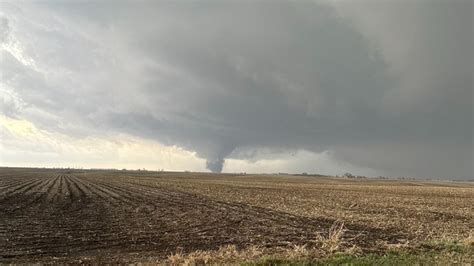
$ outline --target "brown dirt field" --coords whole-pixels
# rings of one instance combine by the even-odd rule
[[[336,220],[344,221],[347,230],[344,235],[343,245],[347,247],[356,246],[364,252],[381,252],[393,245],[413,246],[428,241],[443,239],[464,239],[472,235],[474,224],[474,187],[472,183],[446,182],[370,180],[350,180],[341,178],[289,176],[149,172],[141,171],[95,171],[0,168],[0,263],[43,261],[74,262],[105,259],[109,262],[130,262],[162,260],[175,251],[215,250],[227,244],[233,244],[240,248],[259,246],[268,250],[290,248],[296,245],[317,246],[317,234],[325,235]]]

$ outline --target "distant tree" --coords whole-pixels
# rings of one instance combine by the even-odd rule
[[[354,178],[354,175],[350,173],[345,173],[343,176],[343,177],[348,178]]]

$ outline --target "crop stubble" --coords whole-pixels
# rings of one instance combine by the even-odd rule
[[[220,180],[213,176],[202,185],[203,180],[198,177],[187,180],[175,175],[145,173],[133,174],[118,172],[46,170],[14,170],[5,168],[0,170],[0,262],[16,261],[69,260],[106,256],[108,261],[130,261],[145,256],[163,258],[179,249],[186,251],[215,249],[227,244],[234,244],[240,247],[256,245],[268,248],[283,248],[298,244],[313,245],[316,233],[325,233],[336,219],[323,216],[315,217],[254,203],[250,200],[230,200],[221,197],[223,192],[210,193],[206,188],[219,189]],[[380,241],[395,243],[401,239],[409,239],[414,237],[404,231],[356,223],[349,223],[345,238],[362,249],[375,251],[379,248],[374,244]],[[255,189],[228,187],[232,192],[249,197],[254,193],[269,193],[255,185]]]

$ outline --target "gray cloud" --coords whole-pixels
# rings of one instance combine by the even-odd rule
[[[26,64],[7,49],[2,56],[2,84],[11,88],[26,105],[15,111],[34,120],[41,126],[74,135],[91,135],[111,131],[124,132],[193,150],[207,160],[207,167],[213,171],[221,171],[226,158],[252,159],[252,150],[262,147],[277,150],[304,149],[317,152],[329,150],[340,160],[376,170],[381,174],[473,178],[473,122],[472,98],[473,52],[472,2],[455,1],[451,4],[433,3],[418,1],[411,5],[392,2],[375,3],[277,2],[203,2],[197,3],[117,2],[99,2],[62,4],[58,3],[17,6],[5,4],[4,9],[12,31],[9,43],[20,42],[25,55],[31,56],[36,64]]]
[[[10,33],[10,28],[8,19],[4,18],[5,17],[0,17],[0,43],[7,41],[9,33]]]

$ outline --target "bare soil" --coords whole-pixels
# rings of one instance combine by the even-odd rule
[[[17,262],[81,262],[105,260],[109,262],[130,262],[162,260],[176,251],[215,250],[229,243],[241,248],[257,246],[271,250],[291,247],[295,245],[316,245],[316,234],[325,234],[337,219],[345,222],[347,229],[343,237],[347,246],[355,245],[364,252],[382,252],[390,245],[407,244],[434,238],[442,236],[463,238],[472,233],[474,212],[474,187],[467,183],[444,183],[381,181],[350,181],[336,178],[316,177],[227,175],[125,171],[95,171],[0,168],[0,263]]]

